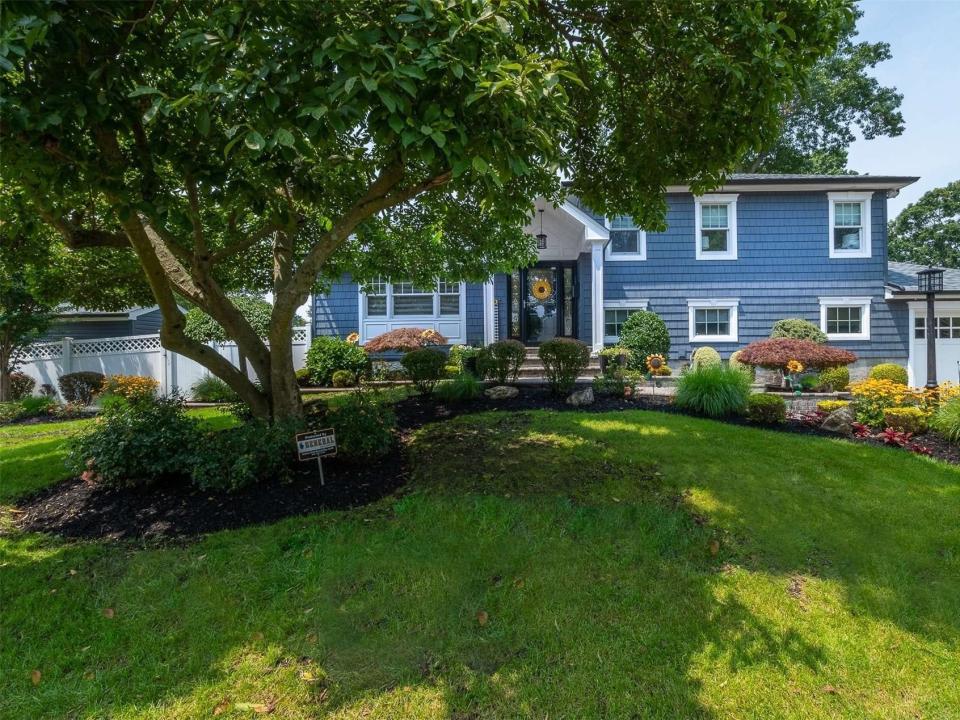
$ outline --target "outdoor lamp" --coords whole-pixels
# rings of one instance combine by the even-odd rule
[[[917,272],[919,292],[926,294],[926,324],[927,330],[926,334],[927,348],[927,379],[926,386],[929,390],[938,388],[936,356],[936,335],[935,294],[943,290],[943,282],[944,270],[932,267]]]

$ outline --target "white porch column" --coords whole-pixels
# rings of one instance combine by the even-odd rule
[[[604,310],[603,306],[604,288],[604,278],[603,274],[604,262],[603,252],[605,240],[594,240],[591,244],[591,307],[592,329],[592,353],[597,353],[603,349],[604,327]]]
[[[494,289],[493,279],[491,278],[483,283],[483,336],[485,346],[495,342],[496,332],[495,326]]]

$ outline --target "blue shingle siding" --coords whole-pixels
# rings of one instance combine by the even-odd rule
[[[577,333],[580,340],[592,346],[592,318],[591,314],[592,282],[592,259],[590,253],[580,253],[577,262],[578,302],[578,318]]]
[[[358,285],[351,280],[350,275],[344,275],[341,279],[333,284],[327,293],[314,295],[313,308],[313,322],[314,336],[331,335],[343,338],[350,334],[359,330],[359,308]]]
[[[739,340],[735,343],[712,343],[724,356],[750,342],[767,337],[774,321],[787,317],[802,317],[820,325],[820,296],[871,297],[871,340],[832,343],[852,350],[865,359],[906,359],[904,320],[898,320],[883,298],[886,267],[886,201],[881,192],[873,195],[871,211],[871,258],[829,259],[828,195],[824,192],[800,193],[740,194],[737,203],[737,260],[696,261],[695,252],[694,202],[692,195],[668,195],[667,231],[647,234],[647,260],[642,262],[606,262],[604,269],[604,300],[649,299],[649,309],[664,317],[672,337],[671,358],[688,357],[692,348],[705,343],[690,344],[687,300],[739,298]]]
[[[134,332],[132,320],[124,319],[117,320],[90,320],[86,321],[76,320],[54,321],[41,337],[40,342],[49,342],[61,340],[66,337],[70,337],[76,340],[121,337],[136,334],[150,334]]]
[[[483,318],[483,284],[469,283],[465,287],[466,305],[465,311],[467,344],[479,346],[484,345]]]
[[[159,308],[142,314],[133,321],[133,334],[138,335],[154,334],[159,332],[162,322],[162,314]]]

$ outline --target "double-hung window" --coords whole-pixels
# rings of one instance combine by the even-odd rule
[[[695,216],[696,256],[697,260],[737,260],[737,195],[733,195],[708,195],[695,198]]]
[[[689,337],[691,342],[736,342],[738,338],[738,299],[711,299],[707,300],[688,300],[689,326]]]
[[[409,281],[397,281],[392,284],[393,300],[393,316],[432,316],[434,312],[434,291],[427,288],[419,288]]]
[[[871,298],[867,297],[844,298],[820,297],[821,313],[820,327],[830,340],[868,340],[870,336],[870,308]]]
[[[622,327],[629,316],[635,312],[647,309],[647,300],[627,300],[623,301],[608,301],[604,307],[604,343],[613,344],[618,342],[621,334]]]
[[[418,287],[412,281],[404,279],[389,281],[379,276],[364,287],[363,292],[365,316],[369,318],[424,318],[459,317],[461,313],[462,295],[462,282],[442,278],[432,287]]]
[[[871,254],[870,201],[872,192],[828,192],[829,216],[829,258],[869,258]]]
[[[618,216],[608,220],[609,234],[610,239],[606,249],[606,260],[646,260],[646,236],[644,231],[639,228],[631,217],[625,216]]]
[[[387,302],[388,283],[382,278],[379,277],[367,285],[365,296],[365,303],[366,315],[369,317],[385,317],[388,311]]]

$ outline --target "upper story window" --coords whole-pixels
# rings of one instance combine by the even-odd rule
[[[830,340],[868,340],[870,336],[870,311],[871,297],[842,298],[834,297],[824,297],[820,299],[821,311],[821,329]]]
[[[829,258],[869,258],[871,254],[870,201],[872,192],[828,192],[829,214]]]
[[[733,195],[708,195],[695,198],[696,259],[701,260],[737,260],[737,195]]]
[[[619,216],[608,220],[610,240],[606,248],[606,260],[646,260],[646,236],[644,231],[637,227],[633,219],[627,216]]]
[[[738,299],[724,299],[720,300],[688,300],[689,324],[689,337],[691,342],[736,342],[738,338]]]
[[[389,282],[381,276],[366,285],[363,292],[366,317],[399,318],[418,318],[457,317],[461,314],[462,300],[462,283],[442,278],[432,287],[422,288],[417,286],[410,280],[398,280]]]

